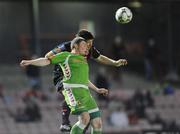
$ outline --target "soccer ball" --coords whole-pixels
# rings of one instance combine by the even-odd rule
[[[133,15],[130,9],[126,7],[123,7],[119,8],[116,12],[115,17],[116,21],[123,24],[128,23],[132,20]]]

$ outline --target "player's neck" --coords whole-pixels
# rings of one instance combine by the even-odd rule
[[[78,54],[80,54],[79,51],[78,51],[75,49],[74,48],[71,52],[71,53],[76,54],[80,55]]]

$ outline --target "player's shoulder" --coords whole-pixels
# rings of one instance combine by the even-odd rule
[[[96,59],[102,54],[98,51],[100,50],[96,50],[98,49],[93,45],[90,50],[90,52],[88,56],[89,59],[90,57],[94,59]]]
[[[93,45],[91,48],[92,51],[100,51]]]
[[[70,55],[71,55],[71,53],[66,51],[64,51],[55,55],[57,57],[66,57]]]
[[[64,51],[59,54],[63,55],[71,55],[71,53],[67,51]]]

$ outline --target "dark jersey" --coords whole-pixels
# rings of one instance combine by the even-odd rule
[[[54,70],[53,73],[54,77],[53,79],[54,85],[58,85],[57,84],[59,81],[60,83],[63,78],[63,73],[61,67],[60,68],[59,64],[57,64],[54,66]],[[93,45],[89,51],[89,54],[87,55],[87,59],[94,58],[92,59],[97,59],[100,55],[100,53]],[[70,42],[65,42],[58,45],[56,48],[60,48],[62,52],[63,51],[66,51],[71,52],[71,42],[69,41]],[[55,54],[56,54],[54,51],[54,50],[51,51]]]

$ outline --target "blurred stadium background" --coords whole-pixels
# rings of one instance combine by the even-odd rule
[[[123,1],[117,0],[105,1],[95,0],[97,1],[69,0],[0,0],[0,134],[61,134],[59,127],[61,123],[61,118],[60,113],[62,96],[58,95],[53,85],[52,76],[53,66],[42,68],[33,68],[29,69],[20,67],[19,62],[24,58],[28,56],[43,56],[50,50],[60,43],[72,39],[77,31],[81,28],[85,28],[91,31],[96,37],[94,43],[97,48],[102,54],[114,59],[124,58],[128,60],[128,66],[118,68],[102,65],[94,61],[90,61],[90,76],[92,81],[100,87],[104,86],[108,87],[110,94],[107,99],[100,97],[93,93],[102,111],[103,123],[103,134],[137,134],[144,133],[148,131],[173,130],[179,131],[180,127],[180,83],[179,85],[180,57],[180,26],[180,1],[176,0],[129,0]],[[133,20],[128,24],[118,24],[115,20],[115,11],[121,6],[127,6],[133,11]],[[30,84],[29,77],[33,77],[40,80],[40,88],[31,88]],[[72,123],[76,121],[77,117],[71,116]],[[26,99],[32,97],[33,95],[33,99]]]

